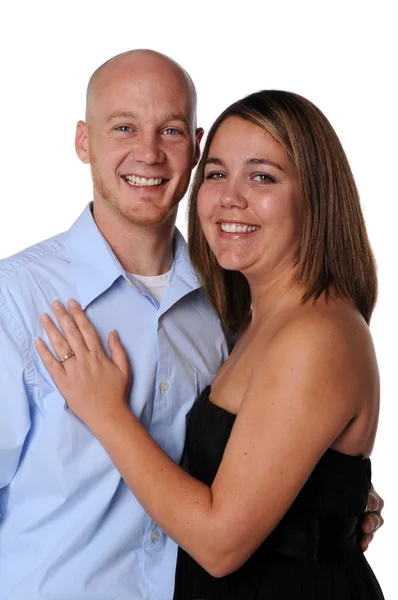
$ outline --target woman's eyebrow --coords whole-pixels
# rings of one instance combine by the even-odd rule
[[[225,166],[225,162],[220,159],[215,157],[208,157],[205,163],[205,165],[210,164],[212,164],[220,166]]]
[[[277,163],[268,159],[264,158],[249,158],[245,161],[247,165],[266,165],[274,167],[281,171],[284,171],[283,167]],[[219,158],[215,157],[208,157],[204,165],[211,164],[222,166],[226,166],[223,160]]]
[[[282,166],[275,162],[265,158],[250,158],[246,160],[246,164],[249,165],[262,165],[262,164],[274,167],[282,171],[284,170]]]

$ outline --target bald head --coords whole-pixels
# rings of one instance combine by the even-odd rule
[[[90,78],[87,89],[86,102],[86,122],[90,127],[90,121],[95,113],[96,103],[100,95],[105,93],[115,85],[119,79],[130,78],[138,81],[142,78],[147,78],[151,77],[165,84],[169,83],[188,95],[190,106],[190,124],[193,134],[196,128],[196,116],[197,98],[195,86],[189,74],[176,62],[164,54],[149,49],[138,49],[122,53],[108,60],[97,69]]]
[[[101,209],[107,214],[110,208],[130,222],[140,226],[174,223],[178,204],[188,188],[191,172],[200,157],[200,143],[203,133],[202,128],[196,128],[196,94],[194,85],[188,73],[171,59],[157,52],[149,50],[135,50],[115,56],[97,69],[90,79],[87,92],[86,122],[79,121],[76,130],[75,146],[79,159],[90,164],[94,188],[94,202],[97,218]]]

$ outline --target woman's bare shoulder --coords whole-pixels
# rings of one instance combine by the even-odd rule
[[[262,367],[256,369],[258,377],[267,377],[268,371],[276,375],[316,381],[319,386],[322,381],[332,382],[340,388],[345,387],[352,391],[354,386],[359,388],[365,374],[368,383],[377,376],[377,367],[372,339],[367,323],[356,309],[339,300],[319,303],[308,302],[294,310],[288,317],[280,322],[271,339],[265,335],[258,337],[258,346],[256,354]]]
[[[274,337],[275,347],[292,344],[297,345],[302,349],[306,347],[326,351],[351,352],[355,349],[362,350],[369,346],[373,349],[372,339],[368,325],[360,313],[355,308],[340,300],[333,300],[328,302],[324,301],[315,303],[310,301],[294,310],[281,324]]]

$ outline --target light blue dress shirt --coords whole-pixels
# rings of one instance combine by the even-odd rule
[[[116,329],[128,353],[133,373],[133,383],[130,401],[131,408],[159,445],[178,463],[182,454],[187,414],[199,392],[210,383],[228,353],[227,343],[218,319],[208,304],[189,260],[185,241],[177,231],[175,238],[175,256],[170,279],[159,306],[140,282],[132,283],[97,228],[88,206],[69,231],[38,244],[0,263],[0,600],[170,600],[173,594],[176,546],[144,512],[99,443],[82,423],[68,410],[35,351],[33,338],[45,335],[38,318],[55,298],[65,302],[72,297],[81,303],[105,345],[109,330]]]

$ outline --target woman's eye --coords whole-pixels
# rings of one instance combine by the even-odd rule
[[[275,180],[270,176],[266,174],[256,174],[253,179],[258,182],[266,184],[269,183],[275,183]]]
[[[226,176],[222,173],[218,172],[213,172],[215,173],[210,173],[206,175],[206,179],[213,179],[215,180],[224,178]]]

